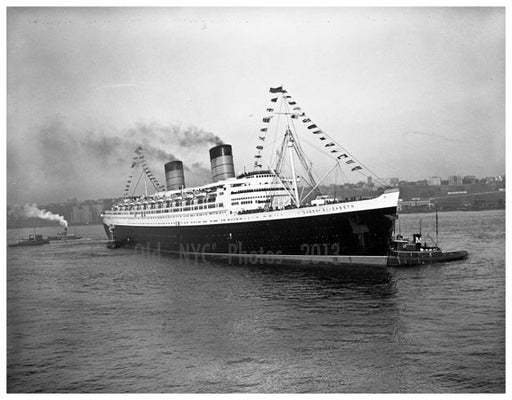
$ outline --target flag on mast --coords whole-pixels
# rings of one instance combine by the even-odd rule
[[[269,92],[272,93],[287,93],[286,90],[285,91],[281,85],[280,87],[274,88],[270,88]]]

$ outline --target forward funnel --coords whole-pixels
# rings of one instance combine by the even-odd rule
[[[185,187],[185,183],[183,165],[182,161],[175,160],[177,161],[171,161],[165,164],[165,174],[166,184],[167,190],[177,190],[181,189]]]

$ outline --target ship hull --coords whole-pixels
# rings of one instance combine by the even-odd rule
[[[324,215],[313,215],[308,217],[253,221],[210,225],[180,226],[152,226],[114,225],[112,240],[118,245],[153,251],[169,252],[189,257],[220,257],[236,263],[315,263],[386,266],[396,207],[384,208]],[[110,228],[105,224],[105,230],[109,236]]]
[[[15,244],[10,244],[9,247],[32,246],[37,246],[47,244],[51,243],[50,242],[49,240],[39,240],[37,241],[22,241]]]

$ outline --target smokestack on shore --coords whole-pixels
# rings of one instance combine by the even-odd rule
[[[211,165],[211,169],[213,182],[217,182],[217,181],[230,178],[235,177],[234,165],[231,145],[226,144],[222,144],[214,147],[209,150],[210,154]]]
[[[167,190],[177,190],[181,189],[185,187],[185,183],[183,166],[183,162],[177,160],[175,161],[171,161],[165,164],[165,177]]]

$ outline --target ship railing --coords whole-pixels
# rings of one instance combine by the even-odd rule
[[[146,209],[112,210],[106,210],[105,215],[133,215],[141,212],[145,212],[145,214],[152,214],[169,213],[189,211],[197,211],[223,207],[223,203],[207,202],[201,202],[203,203],[183,206],[170,207]],[[301,208],[310,207],[319,207],[332,204],[337,204],[341,203],[354,202],[372,199],[379,196],[370,197],[366,196],[355,197],[357,196],[353,196],[351,197],[346,197],[343,199],[327,200],[325,204],[311,205],[313,204],[305,204],[301,206]],[[250,213],[270,211],[278,211],[282,209],[275,208],[269,207],[271,208],[259,208],[255,209],[238,211],[238,213]],[[294,206],[290,206],[284,209],[290,209]]]
[[[159,214],[180,212],[193,211],[205,211],[223,207],[223,203],[203,203],[201,204],[184,206],[149,209],[140,209],[122,210],[124,211],[116,210],[107,210],[103,213],[106,215],[125,216],[138,215],[141,213],[152,215]]]
[[[373,199],[379,196],[373,197],[362,196],[358,198],[354,197],[329,201],[324,204],[315,205],[309,204],[304,204],[299,208],[311,208],[320,207],[328,205],[360,201]],[[237,214],[248,214],[266,212],[280,211],[285,210],[297,208],[291,205],[279,208],[277,207],[260,208],[245,210],[241,210],[237,211]]]

